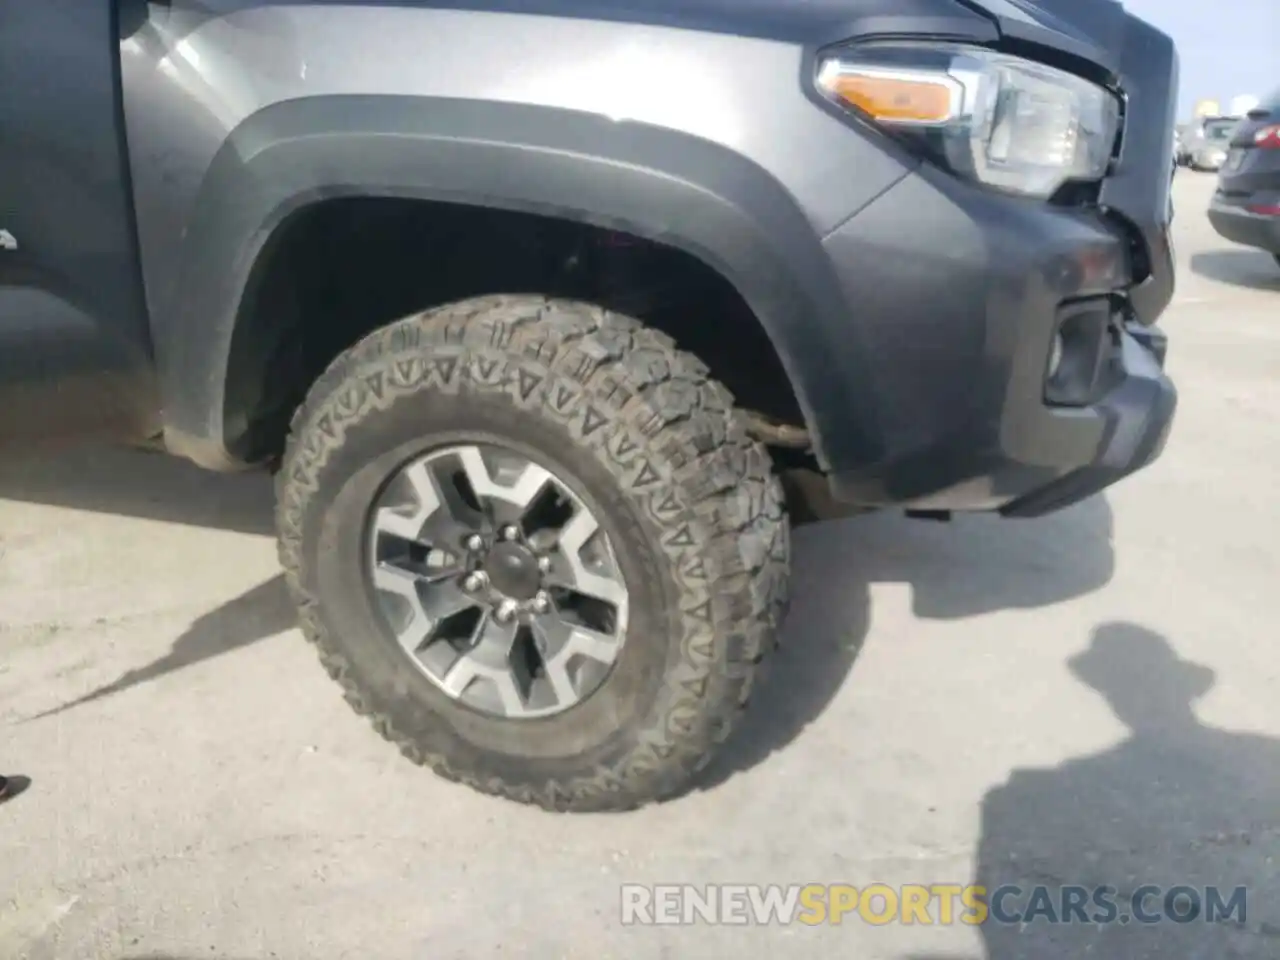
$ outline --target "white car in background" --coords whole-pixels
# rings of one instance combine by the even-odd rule
[[[1189,165],[1193,170],[1212,172],[1220,170],[1226,160],[1233,132],[1242,118],[1238,117],[1213,117],[1205,119],[1194,128],[1193,139],[1190,145],[1190,158]]]

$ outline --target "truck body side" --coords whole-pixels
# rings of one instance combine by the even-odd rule
[[[18,105],[0,107],[6,127],[25,131],[27,181],[62,193],[1,186],[29,243],[91,235],[99,248],[95,267],[72,251],[39,254],[73,274],[75,291],[33,294],[64,315],[31,319],[45,330],[79,325],[111,371],[126,412],[99,424],[107,403],[71,402],[67,379],[49,366],[77,362],[67,347],[24,346],[42,358],[27,378],[85,417],[61,431],[136,436],[162,429],[168,448],[212,469],[240,469],[265,456],[254,418],[279,357],[250,309],[259,270],[289,226],[308,210],[353,196],[454,203],[590,224],[681,249],[720,275],[742,296],[784,370],[817,461],[843,500],[998,509],[1031,490],[1067,483],[1048,506],[1085,495],[1157,453],[1173,395],[1136,353],[1152,418],[1099,396],[1079,409],[1052,410],[1040,398],[1054,317],[1082,300],[1136,332],[1157,317],[1172,295],[1167,177],[1146,176],[1169,156],[1176,59],[1168,39],[1104,0],[1077,5],[1069,23],[1059,3],[1035,11],[1005,0],[974,6],[949,0],[841,0],[790,7],[767,2],[655,2],[638,11],[576,0],[431,4],[174,0],[165,4],[122,0],[112,15],[84,13],[72,0],[51,0],[30,10],[12,5],[28,34],[6,32],[12,68],[42,78],[43,117],[83,117],[78,146]],[[816,100],[810,84],[816,51],[838,42],[903,34],[1029,50],[1122,87],[1130,108],[1122,151],[1094,209],[1075,211],[999,197],[922,164],[916,155]],[[9,260],[4,296],[21,312],[33,295]],[[11,404],[44,412],[53,408],[19,392]],[[1110,458],[1108,472],[1079,476],[1079,466]],[[73,182],[99,184],[98,194],[77,200]],[[61,166],[58,151],[79,151],[77,172]],[[57,215],[74,202],[78,232]],[[50,44],[65,60],[34,61]],[[96,314],[79,318],[71,304],[92,303]]]
[[[4,231],[0,257],[0,442],[20,446],[85,436],[146,437],[161,430],[159,399],[135,226],[114,4],[57,0],[36,4],[5,1],[0,6],[0,135],[0,230]]]

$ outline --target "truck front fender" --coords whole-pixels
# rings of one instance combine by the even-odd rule
[[[857,332],[813,225],[786,189],[764,169],[729,148],[687,134],[640,123],[618,122],[593,114],[520,104],[414,97],[341,95],[292,100],[265,107],[242,122],[224,142],[204,179],[184,239],[174,312],[157,330],[166,402],[166,441],[172,450],[208,467],[230,470],[242,465],[230,451],[243,424],[227,422],[225,402],[233,337],[253,265],[282,223],[305,206],[340,196],[381,196],[458,202],[559,217],[626,232],[677,247],[701,260],[733,284],[764,327],[787,374],[823,463],[866,457],[877,433],[869,395],[863,394],[865,354],[856,343]]]

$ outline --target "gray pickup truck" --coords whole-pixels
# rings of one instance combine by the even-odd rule
[[[484,791],[555,809],[622,809],[685,791],[746,706],[788,606],[789,520],[888,507],[939,518],[964,510],[1033,518],[1084,499],[1159,456],[1176,407],[1156,321],[1173,295],[1169,179],[1178,59],[1172,41],[1110,0],[451,0],[0,0],[0,435],[8,454],[83,438],[155,445],[212,470],[268,469],[277,475],[280,554],[304,632],[351,703],[411,759]]]

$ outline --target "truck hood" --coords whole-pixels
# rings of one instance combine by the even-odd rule
[[[399,3],[453,9],[547,15],[705,30],[798,43],[814,48],[859,37],[919,35],[989,44],[1003,38],[1036,45],[1094,62],[1113,74],[1118,69],[1126,26],[1131,20],[1118,0],[345,0],[355,6]],[[198,20],[226,13],[225,2],[233,9],[260,6],[269,0],[183,0],[182,8]]]
[[[863,36],[924,35],[986,44],[1004,38],[1038,45],[1092,61],[1113,72],[1117,66],[1127,16],[1117,0],[417,0],[430,6],[561,16],[698,29],[798,43],[813,48]],[[356,3],[385,3],[389,0],[347,0]],[[264,0],[236,0],[254,5]]]

